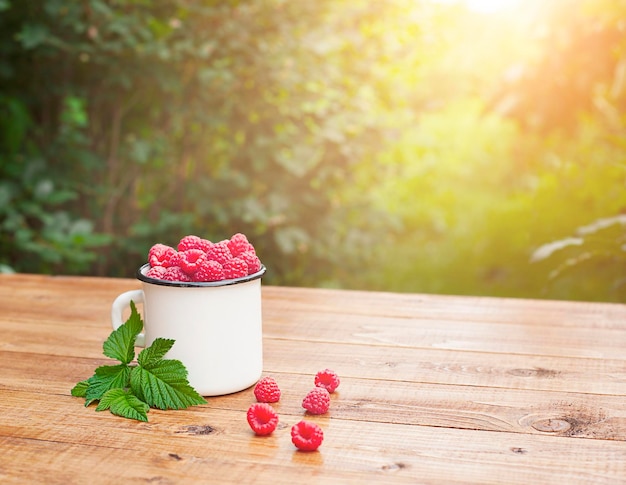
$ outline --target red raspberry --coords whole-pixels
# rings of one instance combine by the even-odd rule
[[[259,259],[256,254],[252,251],[246,251],[246,252],[239,254],[238,258],[246,262],[248,270],[247,273],[249,274],[253,274],[259,271],[261,267],[261,263]]]
[[[267,376],[258,381],[254,389],[254,393],[257,401],[264,403],[269,403],[278,402],[281,396],[281,392],[274,378],[269,376]]]
[[[207,259],[216,261],[223,265],[233,257],[227,245],[227,241],[221,241],[214,244],[207,250]]]
[[[200,249],[205,253],[212,244],[210,241],[206,240],[194,235],[188,235],[181,239],[178,245],[178,251],[181,252],[186,251],[190,249]]]
[[[214,244],[209,240],[205,239],[201,239],[200,244],[200,248],[198,249],[201,249],[206,252],[208,251],[208,249]]]
[[[178,254],[180,255],[180,260],[179,264],[182,270],[189,275],[192,276],[206,259],[206,253],[199,249],[190,249]]]
[[[227,261],[223,265],[225,279],[232,279],[247,276],[248,274],[248,266],[246,262],[236,257]]]
[[[340,384],[340,380],[338,376],[334,371],[329,369],[327,369],[318,372],[315,377],[315,386],[325,388],[329,393],[333,393]]]
[[[193,276],[193,281],[203,282],[210,281],[219,281],[225,279],[224,275],[224,271],[222,267],[218,262],[204,259]]]
[[[246,236],[241,233],[237,233],[231,237],[227,244],[230,251],[233,256],[237,256],[244,252],[251,251],[255,251],[253,246],[249,242]]]
[[[151,267],[165,266],[164,262],[169,261],[176,252],[174,248],[163,244],[154,244],[150,249],[148,255],[148,261]]]
[[[322,387],[316,387],[306,395],[302,402],[302,406],[311,414],[324,414],[329,410],[330,402],[330,396],[328,391]]]
[[[247,412],[247,420],[252,430],[258,435],[267,435],[272,433],[276,429],[278,422],[278,415],[270,405],[266,403],[255,403],[250,406]]]
[[[167,270],[165,267],[161,266],[156,266],[151,268],[146,272],[146,276],[151,278],[158,279],[163,279],[163,277]]]
[[[169,281],[183,282],[187,282],[191,281],[191,277],[184,272],[180,267],[176,266],[168,267],[166,271],[163,275],[161,279]]]
[[[322,444],[324,437],[322,429],[317,424],[304,421],[300,421],[291,428],[291,435],[293,444],[300,450],[305,451],[315,451]]]
[[[162,265],[166,268],[179,266],[180,265],[181,253],[174,251],[168,259],[164,260]]]

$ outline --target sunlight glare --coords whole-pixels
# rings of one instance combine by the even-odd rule
[[[510,8],[514,6],[519,3],[519,0],[464,0],[470,10],[486,13],[492,13]]]
[[[515,7],[520,3],[520,0],[434,0],[439,3],[465,3],[465,4],[469,10],[481,13],[495,13]]]

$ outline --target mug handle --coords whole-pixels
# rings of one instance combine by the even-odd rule
[[[140,289],[138,290],[133,290],[122,293],[113,302],[111,310],[111,321],[113,329],[115,330],[123,324],[123,311],[130,306],[131,301],[144,303],[144,291]],[[141,333],[136,336],[135,346],[141,347],[145,347],[145,333]]]

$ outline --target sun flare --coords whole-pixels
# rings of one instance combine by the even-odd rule
[[[520,3],[520,0],[434,0],[434,2],[452,4],[460,4],[464,3],[469,10],[481,13],[495,13],[515,7]]]
[[[519,3],[519,0],[464,0],[470,10],[486,13],[492,13],[510,8],[514,6]]]

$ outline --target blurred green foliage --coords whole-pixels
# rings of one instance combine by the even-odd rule
[[[522,13],[498,18],[428,1],[398,0],[382,3],[357,0],[302,2],[225,0],[148,0],[0,1],[0,11],[0,271],[11,271],[131,276],[155,241],[172,245],[191,232],[217,241],[240,231],[247,234],[268,269],[267,283],[389,290],[616,301],[626,301],[626,98],[626,1],[561,0],[524,2]]]

